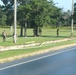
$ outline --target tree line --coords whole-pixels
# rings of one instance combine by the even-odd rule
[[[26,27],[31,28],[33,28],[34,34],[36,36],[38,36],[38,30],[40,27],[47,26],[55,27],[64,26],[70,26],[71,22],[71,12],[69,10],[65,12],[64,13],[63,8],[61,8],[57,7],[53,0],[48,0],[50,1],[46,0],[17,0],[17,24],[20,26],[21,30],[20,36],[24,36],[26,36]],[[14,13],[13,15],[14,11],[14,0],[1,0],[3,3],[3,5],[0,5],[0,26],[12,26],[14,22]],[[25,33],[24,34],[24,35],[23,34],[23,29]]]

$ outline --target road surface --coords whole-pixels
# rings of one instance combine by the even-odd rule
[[[76,75],[76,48],[75,46],[73,47],[67,48],[56,51],[51,52],[43,54],[30,57],[21,59],[19,60],[14,61],[2,64],[0,64],[0,75]]]

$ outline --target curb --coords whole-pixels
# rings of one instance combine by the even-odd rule
[[[65,38],[67,39],[56,40],[52,41],[48,41],[41,43],[36,43],[25,45],[27,44],[23,45],[11,46],[6,47],[4,46],[1,47],[0,50],[1,51],[14,50],[22,49],[26,48],[24,49],[31,47],[40,46],[48,44],[57,43],[61,42],[68,41],[75,39],[76,38]]]
[[[76,43],[67,45],[61,46],[59,46],[47,49],[46,49],[39,51],[31,53],[19,55],[17,56],[9,57],[4,59],[0,59],[0,63],[4,63],[7,62],[12,61],[23,58],[30,56],[32,56],[45,53],[48,52],[57,50],[69,47],[76,46]]]

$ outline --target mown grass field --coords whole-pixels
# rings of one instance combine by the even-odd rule
[[[41,42],[55,40],[67,38],[70,38],[71,36],[71,29],[69,28],[60,28],[59,35],[59,37],[57,37],[56,32],[57,29],[43,28],[42,31],[42,36],[40,37],[33,37],[33,29],[27,29],[27,37],[19,37],[20,31],[20,29],[17,29],[18,38],[17,39],[17,43],[15,44],[13,42],[13,37],[12,39],[13,30],[11,33],[10,28],[0,28],[0,46],[10,46],[15,45],[26,44],[29,42],[33,41],[37,42]],[[39,46],[32,48],[24,49],[16,50],[12,51],[14,50],[8,51],[6,51],[0,52],[0,59],[6,58],[19,55],[24,54],[35,52],[40,50],[44,50],[45,49],[54,47],[67,44],[76,43],[76,42],[75,38],[74,40],[63,42],[51,44],[49,44],[41,46],[37,47]],[[4,29],[5,29],[8,35],[7,37],[7,41],[5,42],[3,42],[1,34]],[[76,37],[76,30],[74,29],[73,37]]]
[[[6,59],[7,58],[16,56],[24,54],[26,55],[27,54],[35,52],[42,50],[45,50],[46,49],[55,47],[60,46],[64,46],[64,45],[76,43],[76,40],[73,40],[64,42],[57,43],[49,44],[41,46],[29,47],[31,48],[23,49],[16,50],[4,51],[0,52],[0,59]]]
[[[71,37],[71,28],[60,28],[59,33],[59,37],[57,37],[56,32],[57,29],[55,28],[56,29],[47,28],[43,28],[42,31],[42,36],[40,37],[33,37],[33,29],[27,29],[27,37],[20,37],[20,29],[17,29],[18,38],[17,39],[17,43],[15,44],[13,42],[13,36],[12,38],[13,31],[10,30],[10,28],[0,28],[0,46],[8,46],[15,45],[26,44],[29,42],[33,41],[38,42],[42,42],[46,41],[55,40],[66,38]],[[6,30],[7,34],[7,37],[6,42],[3,42],[3,40],[1,34],[3,30]],[[74,36],[75,38],[76,34],[76,30],[74,29],[73,37]]]

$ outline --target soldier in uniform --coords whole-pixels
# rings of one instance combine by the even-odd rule
[[[42,32],[41,28],[39,28],[39,34],[41,37]]]
[[[7,35],[5,29],[2,33],[3,41],[4,43],[6,41],[6,37]]]
[[[59,36],[59,29],[57,29],[57,36]]]

